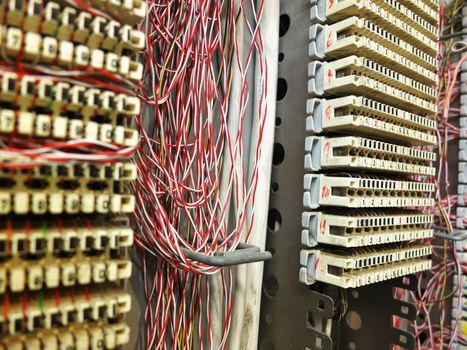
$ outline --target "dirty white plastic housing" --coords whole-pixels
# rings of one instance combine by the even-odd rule
[[[361,177],[351,176],[347,177],[339,176],[330,176],[319,174],[306,174],[304,177],[304,191],[303,203],[305,208],[310,209],[315,209],[321,206],[330,206],[354,208],[397,207],[428,207],[434,205],[434,200],[430,195],[434,190],[434,184],[421,182],[393,180],[375,177]]]
[[[301,268],[300,271],[300,279],[303,283],[310,284],[319,281],[335,285],[344,288],[354,288],[418,272],[427,269],[431,267],[431,260],[426,258],[432,251],[431,246],[425,245],[414,245],[407,248],[371,250],[354,252],[347,255],[344,253],[340,254],[327,252],[318,250],[302,250],[300,257]]]
[[[409,174],[428,175],[433,176],[435,173],[435,168],[431,165],[436,158],[435,153],[424,151],[417,149],[369,139],[351,136],[327,138],[328,137],[310,136],[305,139],[305,153],[304,166],[306,171],[317,171],[323,169],[376,169],[382,172],[387,172]]]
[[[313,247],[319,244],[326,244],[344,247],[359,247],[376,245],[420,239],[432,237],[434,231],[428,227],[433,222],[433,215],[425,214],[414,212],[408,212],[404,214],[391,214],[389,211],[385,216],[378,212],[357,213],[351,212],[345,215],[339,214],[329,214],[319,211],[305,212],[302,215],[302,244],[309,247]]]
[[[335,131],[340,132],[355,133],[359,133],[370,136],[378,136],[391,141],[400,141],[423,145],[434,145],[436,141],[436,137],[433,132],[436,128],[436,122],[432,119],[415,114],[406,111],[365,97],[353,95],[332,99],[312,98],[307,101],[307,111],[306,128],[308,132],[316,134]]]

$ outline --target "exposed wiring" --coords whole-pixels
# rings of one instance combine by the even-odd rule
[[[218,0],[207,2],[154,0],[147,2],[148,14],[142,28],[146,34],[146,51],[143,57],[145,86],[140,89],[140,98],[146,104],[136,120],[141,136],[140,145],[134,157],[140,175],[132,188],[138,204],[133,218],[137,244],[142,252],[142,273],[145,279],[146,306],[146,349],[191,349],[196,341],[196,348],[227,348],[230,331],[234,288],[231,268],[222,269],[209,263],[215,257],[236,251],[242,241],[247,243],[255,220],[254,214],[249,217],[247,209],[255,201],[258,178],[258,164],[249,169],[245,166],[244,135],[253,88],[249,86],[248,75],[255,67],[255,62],[259,62],[258,71],[262,81],[258,98],[258,142],[250,146],[256,150],[257,161],[262,157],[262,140],[266,111],[265,107],[267,74],[260,24],[265,2]],[[212,328],[211,291],[206,275],[221,274],[221,287],[223,295],[223,324],[219,344],[214,345]],[[241,90],[235,101],[231,99],[232,69],[240,71]],[[236,39],[236,24],[241,17],[250,38],[240,41]],[[232,103],[239,111],[235,130],[229,127],[229,111]],[[225,187],[225,193],[221,194],[221,186]],[[254,174],[248,178],[249,170]]]

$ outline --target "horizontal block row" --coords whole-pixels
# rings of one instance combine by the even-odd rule
[[[131,181],[136,179],[137,171],[135,164],[130,162],[125,163],[121,162],[111,163],[112,164],[90,163],[62,163],[58,164],[52,163],[31,168],[21,169],[16,169],[0,168],[0,178],[10,177],[13,180],[22,182],[34,178],[41,178],[48,179],[49,177],[56,178],[78,179],[82,180],[86,179],[99,180]]]
[[[127,195],[107,193],[101,193],[101,194],[90,192],[77,193],[73,190],[66,193],[61,189],[54,192],[44,192],[41,190],[30,190],[22,192],[10,192],[0,191],[0,215],[13,214],[26,214],[30,213],[39,215],[48,213],[53,214],[87,214],[94,213],[105,214],[112,213],[116,214],[125,213],[132,213],[135,208],[135,199],[133,195]]]
[[[360,60],[355,56],[351,56],[346,58],[336,61],[330,63],[326,62],[314,61],[309,64],[308,71],[310,79],[308,85],[308,92],[313,96],[322,96],[326,94],[351,94],[356,93],[366,97],[377,99],[384,103],[391,103],[396,105],[399,103],[404,103],[404,108],[413,113],[428,114],[434,114],[437,109],[436,104],[430,100],[424,99],[406,91],[411,89],[401,89],[393,86],[398,86],[388,79],[377,75],[362,71],[360,72],[356,69],[352,69],[353,63],[349,63],[350,68],[339,71],[332,67],[337,66],[346,61],[351,62]]]
[[[14,228],[10,226],[4,229],[0,230],[0,260],[15,258],[26,259],[36,259],[43,256],[58,257],[71,257],[76,255],[85,256],[98,256],[105,254],[109,259],[110,255],[110,251],[118,250],[129,247],[133,244],[134,239],[133,230],[125,226],[92,227],[82,226],[77,226],[73,227],[63,226],[47,227],[47,221],[43,221],[42,227],[30,227],[23,223],[23,227],[19,228]],[[116,256],[116,252],[112,252],[112,256]]]
[[[438,25],[439,17],[439,6],[440,2],[437,0],[399,0],[400,3],[419,15],[424,18],[431,23],[436,26]]]
[[[45,288],[52,289],[50,288],[66,287],[78,285],[86,285],[94,283],[114,282],[130,278],[132,269],[131,261],[124,259],[115,259],[111,260],[102,258],[83,257],[65,258],[45,258],[36,260],[33,264],[24,260],[10,261],[0,263],[0,293],[4,293],[8,291],[15,293],[27,290],[32,291],[36,291]]]
[[[12,134],[20,136],[32,136],[40,138],[52,138],[60,140],[68,140],[85,139],[105,142],[121,146],[132,147],[137,146],[139,139],[139,134],[137,130],[121,126],[114,126],[111,124],[102,124],[90,121],[86,122],[79,119],[72,119],[61,116],[54,116],[43,114],[37,114],[32,112],[3,109],[0,112],[0,134]]]
[[[116,320],[123,318],[131,309],[131,296],[123,291],[118,289],[105,288],[101,290],[94,288],[85,290],[81,289],[67,289],[45,290],[26,295],[28,299],[27,306],[24,302],[25,294],[20,294],[9,296],[6,312],[0,315],[0,336],[13,335],[24,332],[28,333],[37,331],[70,326],[79,326],[83,323],[102,321],[109,319]]]
[[[312,59],[334,59],[346,57],[350,55],[364,56],[378,63],[383,64],[400,73],[413,77],[426,85],[432,85],[436,83],[437,77],[435,73],[436,63],[436,59],[425,54],[421,54],[424,58],[417,56],[418,52],[414,53],[403,50],[397,45],[401,41],[388,32],[376,26],[367,20],[356,17],[352,17],[334,24],[328,25],[314,24],[310,26],[309,33],[310,44],[309,49],[309,54]]]
[[[302,250],[300,257],[301,264],[300,275],[300,280],[304,283],[309,284],[319,281],[335,285],[344,288],[354,288],[422,271],[431,268],[431,260],[422,257],[431,254],[431,246],[417,246],[409,248],[401,248],[399,252],[369,253],[362,257],[338,256],[338,255],[317,250]],[[361,265],[370,266],[372,267],[359,268],[357,263],[361,261],[366,263]],[[391,262],[389,257],[394,257]]]
[[[397,180],[377,179],[379,178],[367,179],[355,177],[334,176],[330,176],[314,174],[306,174],[304,177],[304,191],[303,203],[305,208],[310,209],[315,209],[320,206],[331,206],[355,208],[394,207],[431,207],[434,203],[434,199],[429,196],[434,190],[434,185],[429,183],[401,181]]]
[[[44,350],[43,344],[47,344],[46,350],[61,350],[65,349],[88,350],[116,349],[128,343],[130,339],[130,330],[128,326],[123,323],[108,324],[102,323],[91,323],[83,324],[78,327],[75,326],[63,329],[52,329],[28,335],[19,335],[0,338],[0,350]]]
[[[46,114],[51,114],[55,115],[65,113],[74,115],[78,118],[86,120],[96,116],[107,116],[115,120],[117,116],[129,117],[139,114],[141,109],[141,104],[138,98],[122,93],[116,93],[108,90],[97,88],[92,88],[78,84],[73,84],[55,79],[52,80],[42,76],[37,76],[25,75],[20,77],[15,73],[0,73],[0,101],[17,106],[19,110],[40,109],[48,111]]]
[[[69,6],[63,6],[57,2],[45,0],[31,0],[24,2],[10,0],[2,2],[0,6],[0,18],[4,18],[3,24],[21,28],[26,31],[55,37],[60,40],[72,41],[93,48],[101,48],[118,53],[123,50],[138,51],[144,49],[145,43],[145,37],[143,32],[135,29],[130,25],[121,23],[101,16],[88,13]],[[140,11],[145,9],[142,1]]]
[[[58,40],[54,37],[46,36],[31,32],[25,32],[18,28],[12,27],[0,26],[0,45],[6,56],[13,58],[20,57],[21,61],[28,62],[32,64],[56,64],[62,67],[71,69],[88,68],[105,71],[111,73],[120,75],[130,80],[139,81],[142,79],[143,71],[143,67],[141,63],[125,55],[119,55],[113,52],[109,52],[99,49],[93,49],[81,44],[75,44],[69,41],[62,40]]]
[[[332,99],[323,99],[313,98],[307,101],[307,111],[306,128],[308,132],[318,134],[324,132],[336,132],[358,134],[381,137],[385,139],[407,142],[412,144],[433,145],[436,141],[436,137],[433,132],[437,123],[431,119],[407,112],[401,109],[369,99],[365,97],[351,95],[349,96]]]
[[[435,175],[435,169],[431,163],[435,160],[435,153],[373,140],[350,136],[329,138],[325,137],[311,136],[306,138],[305,143],[305,151],[306,153],[304,163],[305,170],[316,171],[323,169],[338,169],[369,170],[410,174],[431,175]]]
[[[377,212],[351,213],[347,215],[329,214],[322,212],[304,212],[302,215],[302,244],[309,247],[313,247],[319,244],[327,244],[344,247],[358,247],[385,244],[433,237],[433,230],[428,227],[433,221],[433,215],[415,213],[394,215]]]
[[[311,10],[311,23],[336,22],[352,16],[356,14],[372,20],[384,29],[397,35],[413,45],[418,47],[428,53],[434,55],[437,53],[437,41],[438,29],[407,8],[396,1],[386,0],[368,0],[364,1],[352,0],[345,0],[337,2],[330,0],[315,0]]]

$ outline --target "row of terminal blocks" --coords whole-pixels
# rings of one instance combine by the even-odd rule
[[[146,3],[141,0],[97,0],[85,1],[86,5],[103,12],[103,16],[93,15],[87,12],[68,6],[63,6],[55,1],[47,0],[28,0],[22,1],[8,0],[2,2],[0,6],[0,17],[3,18],[7,14],[6,23],[13,25],[22,26],[31,30],[38,29],[36,22],[42,23],[47,34],[56,34],[58,27],[63,26],[69,26],[76,29],[84,31],[89,31],[94,30],[92,23],[93,18],[98,18],[113,23],[118,28],[123,25],[127,25],[133,27],[144,19],[147,9]],[[98,33],[102,32],[99,27]]]
[[[129,24],[122,24],[117,21],[98,15],[93,15],[85,11],[79,11],[75,8],[68,6],[63,6],[55,1],[45,0],[29,0],[25,1],[7,0],[0,3],[0,17],[5,19],[4,25],[20,28],[26,31],[55,37],[59,39],[87,45],[86,46],[119,52],[124,49],[134,51],[143,50],[145,43],[144,33],[134,28]],[[133,12],[140,12],[145,10],[145,1],[139,1],[140,8]],[[134,0],[126,0],[126,4],[131,4]],[[115,1],[104,1],[110,4]],[[123,11],[119,9],[121,16]]]
[[[122,163],[118,162],[114,164],[84,163],[58,164],[44,165],[33,169],[15,170],[4,169],[0,170],[0,213],[5,215],[10,213],[23,214],[31,213],[36,214],[43,214],[47,213],[56,214],[66,213],[70,214],[83,213],[129,213],[134,209],[135,201],[133,195],[125,194],[124,183],[136,179],[136,166],[132,163]]]
[[[35,168],[17,169],[0,168],[0,178],[8,178],[14,180],[25,177],[30,179],[33,178],[47,179],[51,178],[72,179],[107,180],[108,181],[112,180],[119,181],[130,181],[135,180],[137,175],[135,164],[128,162],[117,162],[112,164],[92,163],[66,163],[54,164],[56,163],[44,164]]]
[[[39,34],[31,32],[25,32],[18,28],[12,27],[0,26],[0,43],[5,55],[12,58],[20,56],[22,61],[34,65],[38,63],[45,64],[57,64],[62,67],[70,69],[85,68],[100,70],[119,75],[129,80],[138,81],[142,79],[143,71],[143,67],[141,63],[131,58],[130,56],[113,52],[106,52],[100,49],[93,49],[81,44],[75,44],[69,41],[61,40],[51,36],[43,36]]]
[[[80,119],[73,119],[57,115],[38,114],[26,111],[17,111],[5,109],[0,111],[0,134],[14,135],[19,136],[33,136],[37,138],[51,138],[59,140],[71,140],[84,139],[98,141],[126,147],[134,147],[138,144],[139,138],[138,131],[132,128],[128,128],[120,125],[114,126],[108,123],[98,123],[91,121],[86,122]]]
[[[2,190],[0,193],[0,215],[15,214],[20,215],[29,213],[38,215],[49,214],[89,214],[93,213],[104,214],[109,214],[132,213],[135,208],[135,196],[128,194],[120,194],[114,193],[112,188],[102,193],[90,190],[81,192],[74,190],[66,191],[59,189],[49,192],[38,190],[23,189],[22,191],[15,192]]]
[[[132,266],[130,261],[124,258],[118,259],[110,259],[103,257],[93,257],[77,256],[72,258],[61,258],[51,257],[39,259],[33,262],[24,260],[13,260],[0,263],[0,293],[4,293],[8,291],[15,293],[25,291],[35,291],[44,288],[50,289],[51,288],[66,287],[78,285],[101,284],[107,282],[116,282],[127,279],[131,277]]]
[[[77,255],[83,256],[95,256],[106,253],[110,259],[110,253],[115,257],[117,251],[132,245],[134,239],[132,229],[126,226],[119,225],[105,226],[62,226],[62,224],[50,227],[45,219],[42,223],[38,222],[39,227],[31,227],[29,222],[17,225],[14,229],[12,225],[0,231],[0,259],[4,261],[8,259],[36,259],[43,256],[70,257]]]
[[[13,295],[9,295],[6,307],[7,311],[0,316],[0,336],[13,335],[23,332],[29,333],[44,329],[64,327],[102,320],[119,320],[129,312],[131,307],[131,296],[122,290],[103,285],[102,288],[95,288],[71,287],[66,289],[44,290],[30,293],[20,293]]]
[[[50,350],[58,350],[67,349],[86,350],[119,349],[123,345],[129,343],[130,333],[130,329],[125,323],[118,323],[92,322],[63,328],[54,328],[29,334],[21,334],[14,336],[8,336],[0,338],[0,350],[41,350],[45,349]]]
[[[139,114],[141,109],[141,104],[138,98],[124,93],[118,93],[105,89],[91,87],[75,83],[71,83],[57,78],[52,80],[43,76],[39,76],[27,75],[19,76],[15,73],[0,73],[0,103],[7,105],[12,105],[17,108],[8,108],[15,110],[32,110],[37,109],[42,110],[54,115],[60,113],[72,116],[81,117],[81,119],[87,119],[93,116],[107,116],[114,118],[119,116],[128,117]]]

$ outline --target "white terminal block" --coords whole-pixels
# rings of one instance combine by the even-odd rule
[[[462,294],[467,296],[467,276],[463,274],[462,273],[459,277],[459,274],[455,273],[453,277],[453,284],[457,289],[459,285],[460,285],[462,289]]]
[[[461,96],[460,94],[460,103],[463,105],[467,105],[467,96],[466,94],[462,94]],[[466,66],[467,68],[466,62],[465,64],[464,62],[463,67]]]
[[[462,184],[458,184],[460,185],[457,185],[457,202],[459,206],[464,207],[462,206],[467,206],[467,185]],[[459,178],[461,174],[459,172]]]
[[[417,46],[421,46],[433,55],[437,55],[437,46],[436,42],[437,36],[437,29],[401,4],[385,3],[385,7],[381,7],[379,3],[368,0],[364,2],[356,0],[348,0],[336,2],[332,0],[311,0],[312,5],[310,13],[310,18],[312,23],[323,23],[327,21],[334,22],[347,17],[349,13],[357,13],[366,17],[375,19],[381,26],[395,34],[405,38]]]
[[[459,252],[463,252],[467,253],[467,240],[463,240],[459,241],[455,241],[455,246],[457,251]],[[455,234],[458,235],[467,237],[467,230],[456,230]]]
[[[460,139],[459,142],[459,157],[458,155],[459,161],[467,161],[467,139]]]
[[[421,111],[428,114],[434,114],[438,108],[433,101],[436,93],[434,89],[417,81],[392,71],[383,66],[378,64],[363,57],[353,56],[349,56],[338,60],[330,62],[313,61],[308,64],[308,74],[310,78],[308,85],[308,92],[313,96],[322,96],[327,93],[332,94],[336,94],[340,93],[345,94],[358,93],[368,97],[376,96],[384,102],[396,104],[402,100],[413,112]]]
[[[352,95],[333,99],[324,99],[312,98],[307,101],[307,109],[306,130],[311,133],[318,134],[331,131],[363,133],[370,136],[379,135],[383,135],[389,138],[421,145],[434,145],[436,142],[436,137],[434,133],[436,129],[436,124],[435,120],[420,116],[370,99],[365,97]]]
[[[457,292],[453,297],[452,299],[453,313],[453,318],[457,316],[458,311],[460,308],[461,314],[461,319],[465,317],[467,318],[467,298],[463,294],[460,300]]]
[[[309,54],[312,59],[322,59],[326,57],[339,58],[348,56],[352,54],[363,55],[369,58],[374,58],[388,66],[392,66],[396,65],[405,75],[412,76],[418,80],[428,85],[436,84],[438,78],[434,72],[436,68],[436,58],[420,51],[409,44],[397,38],[368,20],[354,16],[333,24],[329,25],[314,24],[310,26],[309,33],[310,44],[309,47]],[[338,36],[338,33],[346,32],[355,33],[348,36]]]
[[[467,115],[465,116],[461,116],[459,119],[459,124],[460,128],[467,128]]]
[[[86,258],[56,259],[51,262],[44,259],[36,260],[35,265],[30,265],[26,263],[15,263],[15,266],[7,264],[0,267],[0,279],[3,289],[16,293],[21,292],[27,289],[32,290],[39,290],[43,287],[50,289],[62,286],[72,286],[93,283],[103,283],[107,281],[115,282],[121,280],[131,278],[132,266],[130,261],[125,259],[106,259],[102,257],[96,258],[84,257]],[[80,268],[82,264],[87,265],[85,269]]]
[[[20,77],[16,74],[12,73],[0,73],[1,84],[0,85],[0,100],[10,103],[20,105],[26,109],[26,107],[42,107],[53,110],[54,114],[60,114],[65,110],[75,112],[80,115],[92,116],[97,115],[110,115],[109,117],[114,118],[117,116],[133,116],[140,113],[141,103],[137,97],[124,94],[116,94],[112,91],[86,87],[78,84],[71,85],[67,83],[59,81],[53,81],[32,76],[25,75]],[[2,113],[1,124],[6,124],[3,128],[5,133],[15,124],[12,124],[15,119],[14,115],[7,115],[5,111],[9,111],[6,109],[2,109]]]
[[[24,50],[23,60],[50,64],[55,63],[67,68],[71,68],[76,67],[80,68],[87,67],[98,69],[102,68],[110,72],[121,75],[126,78],[137,81],[141,80],[142,76],[143,68],[142,64],[123,54],[112,52],[104,52],[99,49],[95,49],[85,44],[74,43],[70,41],[58,39],[52,36],[48,36],[40,34],[33,34],[27,35],[27,33],[17,28],[11,27],[5,28],[3,25],[0,31],[6,31],[5,45],[5,52],[7,56],[14,57]],[[78,30],[75,33],[77,38],[81,32]],[[104,54],[104,61],[102,61],[102,54]],[[94,51],[99,51],[95,56]],[[141,46],[138,42],[136,46]],[[30,46],[26,47],[30,42]]]
[[[459,252],[458,255],[458,259],[460,263],[467,263],[467,253],[465,252]]]
[[[300,262],[301,266],[299,275],[300,281],[308,285],[319,281],[338,286],[342,288],[354,288],[422,271],[431,268],[432,260],[424,258],[432,253],[432,247],[427,245],[414,245],[407,248],[374,250],[373,252],[363,251],[357,254],[335,254],[317,250],[302,250],[300,256]]]
[[[465,61],[461,67],[462,72],[460,77],[461,83],[460,110],[460,127],[459,134],[460,138],[467,138],[467,65]],[[458,206],[467,206],[467,185],[458,185]],[[467,184],[467,163],[463,162],[459,162],[459,177],[458,179],[459,183]],[[459,145],[459,161],[464,160],[467,155],[466,152],[466,144],[465,140],[460,140]],[[467,224],[465,215],[457,218],[457,227],[462,228],[466,228]],[[462,9],[463,19],[462,17],[463,29],[467,28],[467,10],[464,6]],[[456,248],[463,251],[467,250],[467,243],[463,242],[456,242]],[[467,323],[466,325],[464,334],[467,335]],[[467,214],[465,207],[462,213]],[[467,40],[467,36],[463,36],[463,40]]]
[[[467,96],[466,94],[462,94],[460,97],[460,126],[462,127],[466,127],[466,122],[462,120],[467,118]],[[467,82],[464,81],[463,84],[466,84]]]
[[[103,213],[132,213],[135,209],[135,198],[131,195],[109,194],[102,194],[94,196],[95,201],[89,204],[89,198],[86,193],[81,194],[77,193],[62,193],[63,190],[56,190],[59,192],[38,193],[20,192],[0,192],[0,214],[6,214],[10,213],[21,214],[25,214],[30,213],[35,214],[54,213],[59,214],[64,213],[71,214],[86,213],[90,213],[93,205],[94,212]],[[57,199],[56,195],[63,196],[63,202],[64,204],[62,208],[52,207],[53,202],[49,198]],[[57,209],[64,209],[61,213]]]
[[[459,206],[456,209],[456,217],[457,215],[456,223],[456,227],[462,229],[467,229],[467,207],[463,207]]]
[[[327,244],[345,247],[359,247],[428,238],[433,237],[433,230],[428,228],[433,221],[433,215],[411,213],[396,215],[341,215],[329,214],[322,212],[304,212],[302,215],[302,244],[309,247],[313,247],[319,244]]]
[[[350,136],[329,138],[325,137],[312,136],[305,138],[305,148],[306,154],[304,160],[304,164],[305,170],[313,171],[317,171],[321,169],[340,168],[347,169],[351,168],[364,169],[377,169],[386,172],[406,173],[432,176],[435,175],[435,168],[430,164],[437,159],[435,153],[364,138]]]
[[[467,94],[467,81],[465,75],[467,73],[461,73],[461,79],[460,90],[461,94]]]
[[[382,179],[374,177],[360,177],[330,176],[315,174],[306,174],[304,177],[304,191],[303,204],[306,209],[315,209],[320,206],[331,206],[355,208],[394,207],[431,207],[434,203],[434,199],[430,196],[434,189],[434,183],[429,183],[405,181]],[[407,196],[407,192],[412,192],[412,196]]]

